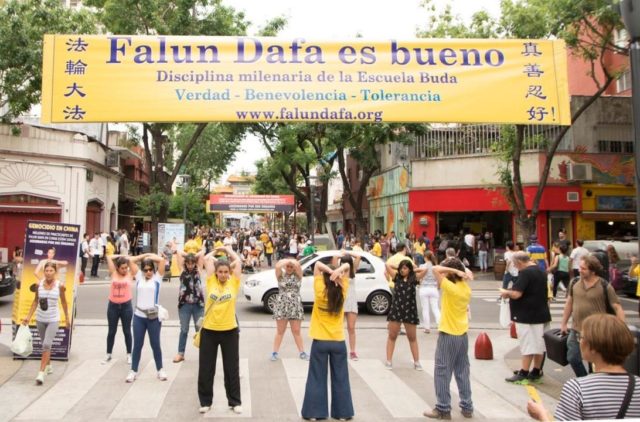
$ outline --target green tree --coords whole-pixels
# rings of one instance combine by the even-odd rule
[[[63,6],[59,0],[12,0],[0,5],[0,121],[8,124],[21,114],[29,111],[32,106],[40,102],[42,82],[42,62],[43,38],[46,33],[81,34],[94,33],[97,21],[90,11],[70,9]]]
[[[357,236],[361,239],[367,229],[363,212],[363,204],[366,197],[366,190],[372,176],[381,169],[379,151],[380,147],[392,142],[396,142],[406,145],[412,144],[415,136],[426,132],[428,126],[417,124],[391,124],[381,123],[379,124],[337,124],[331,125],[327,135],[335,149],[338,162],[338,169],[343,185],[345,196],[354,210],[355,214]],[[357,161],[362,172],[358,190],[353,186],[347,174],[347,168],[345,160],[345,151]]]
[[[250,132],[258,137],[268,152],[272,162],[291,192],[302,203],[306,210],[310,210],[313,202],[310,194],[312,182],[316,186],[316,180],[312,180],[310,176],[317,176],[317,192],[320,198],[319,209],[314,213],[318,228],[322,229],[326,220],[327,198],[327,191],[328,183],[332,176],[331,169],[336,158],[335,149],[327,137],[327,129],[329,125],[322,123],[293,123],[289,124],[267,123],[250,124]],[[310,213],[307,213],[307,226],[312,227]]]
[[[620,17],[607,0],[503,0],[501,4],[501,17],[496,20],[483,11],[474,14],[470,25],[466,25],[459,17],[453,16],[449,7],[442,11],[437,11],[432,2],[427,0],[424,5],[429,13],[429,29],[417,33],[422,37],[441,37],[480,38],[495,37],[525,39],[564,39],[572,54],[590,64],[588,75],[595,82],[596,90],[580,104],[572,110],[571,123],[575,123],[580,117],[605,91],[624,69],[608,67],[603,57],[608,51],[628,55],[628,48],[615,45],[615,32],[623,27]],[[548,140],[544,156],[544,165],[531,209],[527,209],[520,171],[521,154],[526,143],[524,126],[518,125],[505,131],[505,135],[496,146],[500,162],[498,174],[504,186],[504,194],[510,204],[521,232],[526,239],[534,231],[542,195],[548,179],[553,158],[559,145],[571,126],[564,126],[553,138]]]
[[[259,160],[255,163],[257,171],[252,188],[252,192],[255,194],[267,195],[290,194],[291,192],[288,186],[284,180],[277,166],[277,163],[270,157]],[[283,213],[284,227],[285,231],[289,231],[289,219],[292,212]]]
[[[152,214],[154,235],[158,221],[165,221],[169,214],[170,198],[173,184],[180,172],[192,172],[211,180],[225,165],[235,152],[229,153],[233,148],[237,148],[239,136],[236,130],[219,123],[208,128],[208,123],[188,124],[166,123],[143,123],[142,140],[145,151],[145,158],[150,169],[150,181],[154,192],[162,192],[166,197],[158,203],[157,214]],[[245,34],[249,23],[243,13],[223,4],[221,0],[85,0],[85,5],[96,8],[100,20],[109,32],[123,34],[164,35],[240,36]],[[222,148],[223,152],[219,160],[215,158],[210,162],[215,162],[209,171],[197,164],[187,165],[194,148],[203,137],[210,153],[210,147]],[[265,24],[262,33],[266,35],[274,35],[285,23],[284,18],[277,18]],[[198,152],[197,162],[202,164],[203,154]],[[228,145],[222,146],[226,138]],[[154,243],[157,236],[153,235]]]

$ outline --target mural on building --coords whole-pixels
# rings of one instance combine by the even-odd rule
[[[409,173],[405,168],[399,166],[371,178],[368,188],[367,193],[370,203],[370,217],[371,231],[380,230],[384,233],[395,231],[397,235],[402,236],[407,233],[412,223],[412,214],[408,209]]]
[[[592,169],[592,182],[604,184],[617,184],[630,185],[634,183],[634,161],[632,155],[626,154],[596,154],[577,151],[576,153],[558,154],[554,157],[549,177],[549,182],[567,182],[569,179],[569,167],[573,164],[590,164]]]

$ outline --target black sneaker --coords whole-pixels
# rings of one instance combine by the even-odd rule
[[[538,384],[542,383],[542,380],[543,374],[540,370],[536,369],[533,369],[528,375],[527,377],[528,383],[533,384]]]
[[[526,372],[522,370],[521,370],[517,372],[517,373],[510,377],[505,379],[506,382],[508,382],[516,384],[524,385],[528,384],[528,372]]]

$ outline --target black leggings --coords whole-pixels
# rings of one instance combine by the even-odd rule
[[[132,338],[131,325],[133,314],[132,302],[130,301],[121,304],[117,304],[110,301],[109,300],[107,312],[108,325],[107,346],[107,353],[110,354],[112,353],[119,319],[121,321],[125,342],[127,354],[130,354],[132,350]]]
[[[553,297],[555,298],[557,294],[558,286],[560,282],[563,282],[566,288],[569,289],[569,283],[570,277],[568,272],[558,271],[557,270],[554,274],[553,293]]]
[[[239,374],[239,332],[238,327],[228,331],[215,331],[202,328],[201,332],[199,356],[198,387],[198,393],[201,406],[211,406],[213,399],[213,383],[216,370],[216,362],[218,349],[219,345],[222,352],[222,361],[224,376],[224,382],[228,404],[231,407],[241,405],[241,394]]]

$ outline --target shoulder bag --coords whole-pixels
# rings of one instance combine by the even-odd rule
[[[203,316],[199,319],[197,323],[198,329],[195,334],[193,340],[193,345],[197,348],[201,347],[200,346],[201,331],[203,326],[204,320],[206,317],[209,311],[213,306],[215,302],[213,299],[212,302],[207,307]]]

